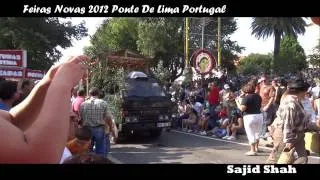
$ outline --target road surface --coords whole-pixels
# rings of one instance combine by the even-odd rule
[[[153,139],[147,136],[136,136],[120,144],[112,145],[111,156],[122,163],[127,164],[148,164],[163,163],[186,164],[208,164],[206,163],[215,164],[264,164],[270,152],[270,148],[261,148],[262,152],[257,156],[245,156],[244,153],[248,151],[249,147],[245,140],[231,141],[223,140],[209,137],[172,130],[171,132],[164,132],[159,139]],[[320,157],[309,157],[309,164],[320,164]]]

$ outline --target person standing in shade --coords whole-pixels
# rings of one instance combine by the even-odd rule
[[[261,109],[263,116],[263,125],[260,133],[260,137],[264,139],[267,139],[268,137],[269,136],[267,127],[272,124],[273,120],[274,120],[275,112],[273,104],[275,97],[275,88],[271,85],[270,85],[265,77],[263,77],[258,80],[259,85],[259,94],[262,100],[261,105]]]
[[[85,100],[85,90],[81,88],[82,89],[79,89],[77,93],[77,97],[75,99],[72,105],[73,112],[75,112],[78,116],[79,114],[79,112],[81,105]]]
[[[27,80],[23,80],[21,84],[20,91],[20,97],[14,102],[13,106],[15,106],[23,101],[30,93],[34,86],[34,83],[32,81],[25,79]]]
[[[253,156],[257,155],[259,143],[259,134],[263,124],[263,116],[260,110],[261,108],[261,103],[262,99],[259,95],[255,93],[255,89],[256,89],[255,85],[251,83],[247,83],[242,89],[243,93],[239,96],[244,98],[242,100],[240,103],[239,98],[236,99],[237,106],[243,113],[243,117],[244,125],[248,140],[249,140],[250,147],[250,151],[246,153],[244,154],[248,156]]]
[[[220,90],[217,86],[215,82],[212,82],[210,85],[210,90],[208,95],[209,107],[209,111],[211,118],[214,118],[216,114],[215,111],[216,107],[220,104],[219,98],[220,100]]]
[[[19,97],[19,95],[17,91],[17,82],[14,81],[4,80],[0,82],[0,108],[1,110],[10,111],[10,110],[13,106],[13,104]]]

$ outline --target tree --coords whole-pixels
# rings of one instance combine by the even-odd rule
[[[316,68],[320,68],[320,40],[319,38],[319,42],[318,44],[313,50],[313,54],[309,55],[308,58],[309,58],[309,62],[312,66]]]
[[[265,39],[273,35],[275,39],[274,44],[274,61],[276,60],[278,55],[279,55],[281,38],[285,35],[289,35],[295,37],[300,34],[304,34],[306,25],[306,23],[302,17],[289,17],[291,18],[285,17],[287,18],[281,17],[282,18],[276,17],[254,17],[253,20],[251,27],[252,29],[252,35],[255,35],[259,40],[261,37]],[[272,61],[272,69],[274,63]]]
[[[272,59],[272,55],[258,54],[249,54],[249,55],[241,60],[238,67],[237,66],[237,71],[244,74],[251,75],[269,72]]]
[[[239,46],[237,42],[230,39],[230,35],[234,33],[237,29],[237,24],[235,19],[230,17],[221,17],[221,59],[222,67],[228,69],[229,72],[235,70],[234,61],[238,58],[237,54],[244,50],[244,47]],[[218,31],[217,24],[218,26],[218,18],[214,17],[206,18],[206,24],[204,30],[204,48],[209,49],[213,54],[217,62],[217,56],[218,52],[217,49],[218,41],[217,37]],[[190,35],[189,39],[190,52],[190,56],[198,49],[202,47],[202,32],[203,20],[198,18],[190,18]]]
[[[22,49],[27,50],[28,68],[43,70],[46,70],[51,67],[52,64],[60,59],[62,55],[58,48],[58,47],[65,48],[72,46],[72,39],[80,40],[82,37],[87,36],[87,30],[85,27],[83,22],[77,25],[73,25],[70,21],[64,21],[67,19],[63,19],[63,20],[56,17],[46,18],[22,18],[8,17],[0,18],[0,49]]]
[[[298,42],[296,37],[290,36],[284,36],[284,37],[281,42],[280,47],[280,52],[277,61],[275,61],[275,70],[280,74],[288,72],[297,71],[299,71],[305,68],[307,64],[306,60],[306,56],[304,50]]]
[[[89,55],[89,56],[99,60],[92,68],[91,81],[91,86],[97,87],[110,94],[112,94],[116,91],[121,87],[123,79],[122,74],[120,77],[119,73],[124,73],[122,67],[117,68],[109,67],[107,65],[106,53],[125,49],[129,49],[135,51],[138,49],[136,43],[138,36],[138,18],[133,18],[128,17],[124,18],[109,18],[105,20],[100,26],[95,33],[91,38],[91,46],[85,48],[85,54]]]
[[[164,17],[166,18],[141,18],[140,20],[138,32],[139,32],[139,37],[137,42],[138,50],[142,52],[142,54],[152,57],[154,60],[152,64],[152,69],[156,77],[164,84],[169,87],[175,79],[182,75],[185,65],[183,55],[184,48],[183,45],[184,40],[183,37],[184,33],[183,28],[184,23],[183,18]]]
[[[106,19],[91,38],[91,46],[85,48],[85,52],[89,55],[96,56],[111,51],[115,51],[124,49],[137,50],[136,42],[138,37],[138,31],[137,33],[138,23],[137,18],[131,18],[128,17],[124,18],[110,18]]]

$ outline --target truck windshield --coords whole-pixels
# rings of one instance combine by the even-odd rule
[[[162,97],[166,96],[164,92],[158,83],[154,82],[146,81],[132,81],[128,82],[126,88],[125,93],[124,95],[128,97],[132,96],[139,97],[147,97],[162,96]]]

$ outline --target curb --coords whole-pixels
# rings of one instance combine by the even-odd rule
[[[114,164],[123,164],[121,161],[113,157],[112,155],[108,154],[107,156],[107,160],[108,159]]]
[[[225,140],[218,138],[216,138],[208,136],[202,136],[197,134],[189,133],[181,131],[175,130],[171,130],[171,132],[179,133],[189,135],[198,137],[208,139],[214,140],[222,142],[226,142],[228,143],[241,145],[245,146],[249,146],[249,144],[247,143],[233,141]],[[320,156],[317,155],[312,153],[310,156],[307,157],[315,159],[320,159]],[[270,150],[272,150],[272,148],[261,145],[259,145],[261,149]],[[260,144],[264,144],[262,143],[264,142],[260,143]]]

